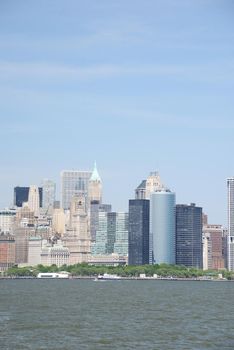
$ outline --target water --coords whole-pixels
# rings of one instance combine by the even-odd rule
[[[149,350],[190,349],[234,349],[234,337],[233,333],[234,317],[234,283],[224,282],[132,281],[100,281],[96,282],[87,280],[0,280],[0,350],[35,349],[44,349],[49,350],[86,349],[92,350],[105,349],[145,349]]]

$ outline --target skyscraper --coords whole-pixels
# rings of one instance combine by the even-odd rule
[[[33,185],[31,185],[29,189],[28,202],[28,206],[33,213],[34,211],[34,216],[39,216],[39,210],[40,206],[39,199],[39,191],[37,186]]]
[[[149,264],[149,200],[141,199],[137,199],[133,200],[129,200],[129,237],[128,260],[128,265],[140,265]]]
[[[227,185],[228,205],[228,231],[227,250],[228,270],[230,271],[234,271],[234,177],[231,177],[227,179]]]
[[[92,172],[88,171],[65,170],[61,172],[61,200],[62,208],[65,209],[69,209],[70,207],[72,196],[79,192],[83,192],[83,193],[87,199],[88,195],[88,190],[89,180],[92,174]]]
[[[51,208],[53,208],[55,199],[56,188],[56,184],[52,181],[47,179],[44,179],[42,183],[43,194],[43,198],[42,205],[43,209],[48,210]]]
[[[165,263],[170,264],[175,264],[175,194],[168,189],[163,188],[157,190],[151,194],[150,199],[150,262],[157,264]]]
[[[126,256],[128,255],[128,213],[121,212],[115,213],[117,212],[99,212],[99,227],[96,233],[96,242],[92,244],[92,254],[94,255],[103,254],[101,255],[115,253],[119,255]]]
[[[184,265],[190,267],[202,268],[203,264],[202,236],[202,207],[196,207],[193,203],[190,205],[176,205],[176,264],[180,265]]]
[[[89,200],[91,204],[92,202],[93,201],[98,201],[100,204],[102,201],[102,184],[101,179],[98,173],[97,169],[96,162],[95,162],[93,171],[91,176],[89,180],[89,185],[88,190]]]
[[[155,191],[162,188],[163,186],[158,172],[156,170],[155,172],[151,172],[149,176],[148,176],[146,180],[142,180],[142,181],[135,191],[135,199],[150,199],[150,194]]]
[[[29,188],[30,187],[22,187],[18,186],[14,188],[14,205],[18,207],[22,207],[23,205],[23,203],[28,202]],[[38,187],[39,191],[40,207],[42,207],[43,193],[42,187]]]

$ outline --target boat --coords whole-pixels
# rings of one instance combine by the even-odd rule
[[[46,279],[55,279],[53,278],[65,279],[69,278],[69,273],[39,273],[37,276],[37,278]]]
[[[105,273],[103,274],[99,274],[95,280],[119,280],[121,279],[121,276],[116,275],[112,274]]]

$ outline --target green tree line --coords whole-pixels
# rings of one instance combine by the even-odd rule
[[[138,277],[142,274],[144,274],[148,277],[152,276],[156,274],[160,277],[192,278],[207,276],[217,278],[221,272],[225,278],[230,279],[234,279],[234,272],[230,272],[225,270],[220,271],[212,270],[204,270],[193,268],[188,268],[184,266],[178,265],[172,265],[162,264],[135,266],[128,265],[124,266],[101,266],[89,265],[85,263],[71,265],[69,266],[65,265],[58,267],[55,265],[47,266],[39,265],[32,267],[13,267],[8,269],[5,273],[6,276],[15,277],[36,277],[38,273],[43,272],[59,272],[64,271],[68,272],[73,276],[95,276],[106,273],[113,274],[124,277]]]

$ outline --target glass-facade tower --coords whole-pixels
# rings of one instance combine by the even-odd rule
[[[170,264],[175,264],[175,193],[174,193],[167,189],[159,189],[152,193],[150,197],[150,259],[150,263],[157,264],[165,263]]]
[[[92,172],[88,171],[77,171],[70,170],[66,171],[62,171],[61,176],[61,198],[62,208],[65,209],[69,209],[70,207],[72,197],[76,194],[81,192],[86,196],[84,197],[88,198],[88,190],[89,180],[92,174]]]
[[[149,200],[143,199],[137,199],[133,200],[129,200],[129,237],[128,260],[128,265],[140,265],[149,264]]]
[[[194,203],[190,205],[176,205],[176,264],[180,265],[184,265],[188,267],[203,268],[203,261],[202,238],[202,207],[196,207]]]

